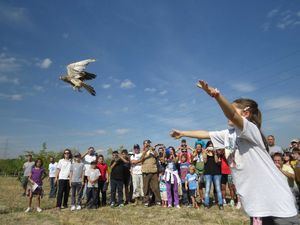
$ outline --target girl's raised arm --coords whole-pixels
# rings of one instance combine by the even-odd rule
[[[201,80],[197,85],[197,86],[205,91],[210,96],[215,98],[222,110],[224,114],[235,126],[241,130],[243,130],[243,120],[242,118],[237,112],[230,102],[223,96],[220,93],[217,89],[209,86],[208,85],[205,81]]]
[[[186,137],[202,139],[208,139],[210,138],[209,133],[208,131],[186,131],[172,130],[170,134],[172,138],[178,139],[182,137]]]

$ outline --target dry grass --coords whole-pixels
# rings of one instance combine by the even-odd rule
[[[46,195],[42,200],[42,208],[45,210],[41,213],[33,212],[27,214],[23,212],[26,208],[28,199],[25,197],[21,197],[22,190],[18,181],[14,178],[6,178],[0,177],[0,224],[31,224],[29,225],[40,224],[46,225],[51,224],[92,224],[115,225],[123,225],[127,224],[134,225],[138,224],[149,225],[159,224],[160,225],[178,224],[183,225],[187,224],[196,225],[202,224],[213,225],[218,224],[235,225],[248,224],[249,222],[248,218],[240,210],[236,210],[226,206],[224,211],[219,211],[217,207],[213,207],[208,210],[201,209],[199,210],[189,208],[175,209],[168,209],[157,207],[144,208],[143,206],[135,206],[131,205],[123,207],[122,209],[106,207],[100,208],[96,210],[88,210],[84,209],[80,211],[72,212],[67,209],[60,211],[54,210],[55,200],[49,200]],[[45,189],[45,193],[48,193],[49,187],[46,183]]]

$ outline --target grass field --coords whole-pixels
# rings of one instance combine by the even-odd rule
[[[43,212],[39,213],[35,212],[27,213],[23,213],[27,206],[27,197],[21,197],[22,190],[19,183],[16,178],[6,177],[0,177],[0,225],[13,224],[41,224],[45,225],[56,224],[92,224],[115,225],[119,225],[128,224],[133,225],[137,224],[152,225],[158,224],[163,225],[171,224],[192,225],[206,224],[210,225],[217,224],[238,225],[245,224],[249,224],[249,220],[242,211],[230,208],[229,206],[226,206],[224,211],[219,211],[216,205],[208,210],[201,208],[198,210],[190,208],[172,209],[158,207],[156,206],[148,208],[141,206],[128,205],[121,209],[116,208],[112,209],[109,207],[103,207],[96,210],[88,210],[84,209],[80,211],[72,212],[68,209],[58,211],[54,208],[55,204],[55,200],[49,200],[46,194],[49,190],[48,182],[45,180],[45,196],[42,200],[42,206]]]

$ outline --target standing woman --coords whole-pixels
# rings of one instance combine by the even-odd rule
[[[218,200],[218,205],[220,210],[224,209],[223,208],[223,203],[221,189],[221,161],[218,156],[215,150],[211,141],[208,141],[206,145],[206,149],[204,150],[203,151],[204,169],[205,189],[205,200],[204,202],[205,208],[209,208],[209,204],[210,194],[211,184],[214,183],[214,187],[216,191]]]
[[[268,153],[268,149],[266,141],[260,130],[262,121],[262,116],[257,104],[254,100],[241,98],[236,100],[231,103],[222,95],[218,89],[211,87],[204,81],[199,81],[198,87],[202,89],[216,101],[228,119],[228,123],[232,128],[219,131],[210,132],[202,130],[194,131],[184,131],[172,130],[171,136],[178,139],[184,137],[188,137],[205,139],[210,138],[215,146],[220,149],[225,148],[225,154],[230,166],[237,192],[240,197],[245,212],[250,216],[252,224],[273,224],[278,225],[283,224],[290,225],[299,224],[299,220],[295,204],[295,199],[288,185],[287,179],[276,167]]]
[[[70,180],[71,161],[72,157],[71,152],[71,150],[67,149],[65,149],[63,154],[63,158],[59,160],[57,167],[56,174],[55,183],[58,182],[58,186],[57,201],[56,207],[59,209],[68,207],[68,200],[70,189],[70,185],[69,178]],[[63,201],[63,207],[62,204],[62,199]]]

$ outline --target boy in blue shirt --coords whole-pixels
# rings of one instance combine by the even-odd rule
[[[191,165],[189,168],[189,172],[186,176],[185,182],[185,186],[186,190],[189,190],[189,195],[194,208],[199,208],[196,201],[196,195],[198,187],[198,177],[196,173],[195,174],[196,169],[194,165]]]

